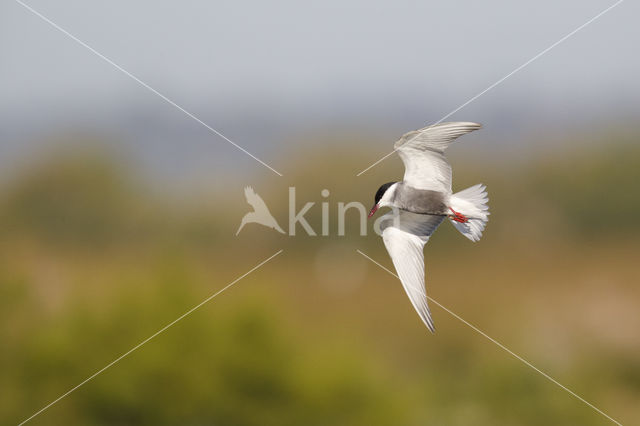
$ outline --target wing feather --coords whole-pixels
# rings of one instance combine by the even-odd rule
[[[382,235],[385,246],[390,255],[402,284],[413,306],[422,320],[432,333],[435,329],[428,305],[424,279],[424,259],[423,248],[430,236],[445,218],[438,216],[426,216],[402,211],[396,214],[392,213],[385,216],[386,220],[381,221]]]
[[[445,149],[455,140],[462,135],[481,128],[480,124],[469,122],[451,122],[433,125],[407,133],[393,145],[405,165],[404,181],[414,188],[434,190],[451,194],[452,170],[444,155]]]

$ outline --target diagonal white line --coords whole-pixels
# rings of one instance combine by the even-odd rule
[[[437,124],[443,121],[495,87],[539,58],[569,38],[620,4],[625,0],[619,0],[602,11],[583,24],[578,27],[527,61],[473,97],[443,117],[434,124]]]
[[[619,0],[605,9],[551,45],[524,63],[519,66],[509,73],[477,94],[455,109],[444,116],[433,124],[437,124],[440,123],[468,105],[515,74],[545,54],[575,34],[605,14],[623,2],[625,0]],[[396,152],[397,148],[393,150],[357,174],[358,177]]]
[[[237,144],[227,137],[172,100],[155,89],[125,69],[78,38],[27,4],[19,0],[14,0],[19,4],[52,26],[114,67],[141,85],[173,106],[206,128],[238,149],[251,157],[278,175],[283,176],[282,174],[269,165],[252,154],[244,148]]]
[[[366,168],[359,172],[356,176],[357,177],[358,177],[363,174],[367,171],[386,159],[387,158],[395,153],[397,149],[394,149],[394,150],[390,152]]]
[[[247,272],[239,277],[186,312],[126,352],[66,392],[20,423],[18,426],[23,425],[67,396],[121,360],[163,332],[223,292],[283,252],[282,249],[277,252],[251,269]]]
[[[427,295],[427,299],[434,304],[438,306],[457,319],[514,357],[541,375],[596,411],[617,425],[622,426],[619,422],[565,386],[560,383],[552,377],[539,369],[522,357],[515,353],[504,345],[488,335],[484,332],[432,298]],[[398,275],[393,272],[358,249],[356,251],[363,256],[390,274],[399,279]]]

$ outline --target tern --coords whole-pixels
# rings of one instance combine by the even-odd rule
[[[267,227],[272,228],[281,233],[285,233],[272,215],[263,199],[254,191],[252,187],[248,186],[244,190],[247,203],[253,207],[254,211],[248,213],[243,216],[241,223],[236,233],[236,237],[247,223],[257,223]]]
[[[481,237],[489,216],[486,186],[478,184],[456,193],[452,193],[452,170],[444,155],[445,149],[460,136],[480,128],[480,124],[469,122],[452,122],[433,125],[404,134],[393,146],[404,163],[405,173],[402,182],[390,182],[383,185],[376,192],[374,205],[369,214],[371,218],[380,207],[392,207],[392,211],[379,219],[383,241],[390,256],[403,286],[413,306],[422,320],[432,333],[436,330],[428,306],[424,279],[424,246],[439,225],[448,217],[457,230],[472,241],[477,242]]]

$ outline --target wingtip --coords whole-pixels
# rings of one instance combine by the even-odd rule
[[[431,317],[431,313],[429,312],[427,317],[426,318],[421,316],[421,318],[426,327],[427,327],[432,334],[435,334],[435,327],[433,321]]]
[[[480,129],[484,126],[480,123],[474,122],[461,122],[457,124],[459,124],[464,125],[468,127],[473,129],[474,131]],[[454,122],[453,122],[454,124],[456,123]]]
[[[465,121],[448,121],[446,122],[440,122],[432,125],[425,128],[441,127],[452,126],[465,126],[470,127],[479,128],[483,127],[483,124],[475,122]]]
[[[441,123],[441,124],[465,126],[474,130],[478,130],[482,128],[483,124],[475,122],[447,122],[445,123]]]

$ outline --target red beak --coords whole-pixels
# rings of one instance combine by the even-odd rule
[[[375,213],[378,210],[379,206],[378,204],[375,204],[372,208],[369,214],[368,213],[368,218],[371,218]]]

